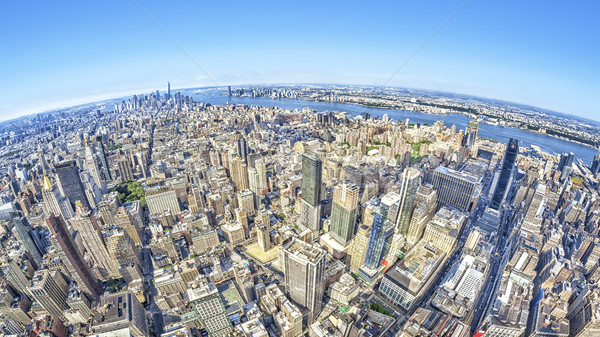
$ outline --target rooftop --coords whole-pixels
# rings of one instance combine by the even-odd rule
[[[315,263],[319,260],[325,257],[325,251],[317,244],[312,244],[302,241],[295,238],[283,249],[293,255],[305,260]]]

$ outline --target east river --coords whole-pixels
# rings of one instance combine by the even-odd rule
[[[366,107],[354,104],[310,101],[299,99],[273,99],[266,97],[229,97],[223,94],[221,90],[209,91],[199,91],[191,90],[182,90],[182,94],[189,95],[199,102],[206,102],[214,105],[235,104],[244,104],[258,106],[275,106],[289,110],[301,109],[306,107],[320,112],[331,111],[347,112],[350,117],[361,115],[367,112],[373,117],[386,115],[395,120],[404,120],[409,119],[411,123],[432,124],[441,119],[447,127],[455,125],[458,130],[466,128],[469,118],[463,115],[457,114],[436,115],[412,111]],[[600,152],[590,147],[545,135],[533,133],[516,128],[497,126],[480,122],[478,136],[504,143],[508,142],[509,138],[517,138],[520,146],[529,147],[536,144],[544,153],[555,154],[566,152],[572,152],[587,165],[592,162],[594,156]]]

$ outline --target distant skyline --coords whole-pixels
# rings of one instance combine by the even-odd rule
[[[376,6],[361,2],[304,2],[300,5],[284,2],[263,2],[260,6],[253,2],[201,3],[184,1],[175,3],[137,0],[133,1],[71,2],[68,6],[50,2],[7,2],[0,13],[0,27],[4,33],[0,39],[3,49],[0,66],[0,120],[6,120],[59,107],[64,107],[133,94],[166,89],[166,83],[171,82],[172,88],[237,85],[295,83],[326,83],[382,85],[464,1],[406,2],[378,2]],[[600,121],[600,114],[595,99],[600,90],[600,49],[596,19],[600,4],[591,1],[575,4],[555,1],[539,3],[508,1],[495,3],[471,0],[389,81],[388,86],[441,91],[478,96],[525,104]],[[144,10],[163,28],[166,34],[148,17]],[[210,80],[197,65],[206,71],[215,81]],[[167,35],[177,42],[184,52]]]

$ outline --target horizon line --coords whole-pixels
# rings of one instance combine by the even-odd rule
[[[176,90],[204,89],[215,88],[239,87],[248,86],[260,86],[273,87],[287,85],[306,86],[310,85],[319,86],[342,86],[371,87],[382,90],[389,89],[403,89],[427,92],[432,92],[444,94],[459,95],[481,100],[481,99],[492,100],[516,106],[523,106],[557,114],[561,114],[580,121],[580,119],[600,123],[600,118],[598,120],[569,113],[541,107],[525,103],[521,103],[503,99],[449,91],[388,85],[383,86],[372,84],[327,83],[293,82],[279,82],[281,83],[266,84],[250,83],[246,84],[224,85],[184,86],[176,88],[171,87],[171,91]],[[123,94],[115,93],[110,93],[102,98],[94,99],[88,96],[92,100],[80,103],[65,103],[67,104],[56,103],[54,107],[44,108],[39,111],[27,113],[5,120],[0,119],[0,124],[16,121],[22,118],[47,113],[56,112],[65,109],[73,108],[90,104],[98,104],[104,102],[135,95],[135,92],[144,93],[153,93],[157,90],[143,89],[122,90]],[[166,90],[159,90],[159,92],[166,92]],[[75,101],[79,99],[74,98]],[[128,92],[128,94],[123,93]]]

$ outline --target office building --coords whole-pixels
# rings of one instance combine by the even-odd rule
[[[560,160],[558,166],[558,171],[561,172],[561,179],[564,179],[569,176],[569,175],[571,171],[574,159],[574,155],[571,151],[571,153],[562,153],[560,157]]]
[[[457,171],[446,167],[440,166],[434,170],[433,177],[433,186],[437,193],[437,207],[438,209],[445,205],[449,205],[464,211],[471,211],[475,206],[480,193],[479,179],[475,176],[469,173]]]
[[[57,253],[65,268],[65,274],[75,281],[80,289],[91,299],[98,299],[100,292],[100,286],[96,279],[93,275],[87,264],[76,247],[71,235],[64,220],[51,214],[46,220],[47,226],[52,234],[50,240],[55,248]]]
[[[190,326],[203,326],[210,337],[227,337],[233,331],[232,324],[229,319],[224,305],[218,290],[213,283],[202,280],[198,283],[194,284],[187,292],[189,302],[191,310],[181,316],[183,322]]]
[[[359,269],[363,264],[365,257],[369,240],[370,231],[370,227],[361,223],[358,228],[357,232],[352,241],[349,250],[347,259],[349,263],[350,271],[354,273],[357,273]]]
[[[472,149],[474,146],[475,142],[477,138],[479,123],[478,121],[469,121],[463,140],[464,142],[464,147],[468,149]]]
[[[259,186],[262,191],[268,191],[269,187],[267,175],[267,165],[264,160],[263,158],[256,160],[255,165],[259,178]]]
[[[250,190],[242,190],[237,192],[238,200],[238,204],[241,209],[247,214],[255,214],[254,195]]]
[[[311,244],[294,238],[281,250],[281,262],[285,279],[286,292],[291,300],[303,307],[309,309],[308,320],[309,325],[319,316],[321,310],[325,281],[325,266],[326,252],[317,244]]]
[[[569,315],[570,325],[569,330],[570,336],[583,337],[592,337],[600,335],[600,293],[596,288],[584,294],[580,295],[581,299],[577,299],[569,308]]]
[[[107,294],[101,298],[100,302],[97,308],[97,312],[92,319],[91,328],[92,335],[105,337],[112,336],[121,336],[142,337],[149,336],[147,322],[146,311],[140,302],[128,291],[111,294]]]
[[[238,133],[235,134],[234,139],[235,144],[236,154],[239,157],[246,163],[248,163],[248,148],[247,143],[243,135],[238,132]]]
[[[428,184],[424,184],[418,187],[415,199],[415,206],[406,235],[406,240],[409,245],[413,245],[421,239],[426,225],[433,217],[435,213],[437,202],[437,194],[432,185]]]
[[[315,208],[319,204],[320,200],[322,166],[322,162],[316,154],[312,152],[307,152],[302,155],[302,199]]]
[[[57,185],[53,185],[49,178],[44,174],[43,181],[42,196],[44,201],[43,206],[44,212],[46,216],[53,214],[57,216],[61,215],[65,219],[69,219],[74,216],[73,207],[68,198],[64,197],[56,186]]]
[[[248,167],[241,157],[237,157],[232,160],[231,165],[231,176],[234,183],[237,191],[249,189],[248,174]]]
[[[401,176],[400,183],[400,189],[398,193],[401,199],[399,212],[396,225],[396,231],[402,235],[406,235],[411,219],[413,210],[415,206],[415,200],[419,186],[420,186],[421,179],[419,170],[411,167],[404,170]]]
[[[424,240],[420,240],[406,255],[404,259],[400,261],[385,274],[380,284],[379,289],[385,299],[409,312],[415,303],[423,296],[441,268],[446,257],[446,252],[437,248],[430,243]]]
[[[373,270],[378,268],[382,259],[387,252],[385,248],[389,248],[389,240],[392,238],[395,227],[395,223],[397,219],[400,203],[400,195],[394,192],[392,192],[385,195],[381,200],[379,208],[373,217],[365,258],[363,265],[367,268]]]
[[[547,201],[546,194],[546,185],[539,182],[536,187],[534,195],[529,206],[525,215],[523,223],[521,227],[521,231],[525,234],[532,235],[538,235],[542,228],[542,224],[544,220],[544,212],[546,205]]]
[[[596,154],[598,155],[595,155],[591,166],[591,172],[593,176],[596,176],[600,171],[600,154]]]
[[[350,183],[345,183],[334,186],[333,197],[333,205],[332,203],[330,230],[331,236],[343,246],[347,246],[347,245],[354,235],[354,231],[356,223],[359,188],[357,185]]]
[[[271,239],[270,235],[269,230],[267,227],[262,224],[260,224],[256,226],[258,244],[265,252],[271,249]]]
[[[69,201],[74,209],[75,203],[79,199],[88,209],[90,207],[79,173],[79,168],[73,160],[63,161],[55,164],[55,168],[59,185],[62,195],[68,197]]]
[[[518,152],[518,140],[511,138],[507,145],[502,165],[493,195],[490,203],[490,207],[496,210],[500,210],[508,192],[513,178],[513,173],[515,169],[515,164]]]
[[[110,257],[104,243],[103,236],[100,225],[93,214],[89,211],[84,209],[83,205],[78,200],[76,216],[69,220],[74,230],[78,231],[81,236],[84,248],[91,257],[95,267],[104,280],[107,280],[111,278],[118,278],[121,276],[116,265],[114,260]]]
[[[67,299],[69,291],[69,284],[60,271],[54,270],[41,269],[35,272],[31,283],[28,287],[29,292],[38,303],[50,314],[64,321],[65,319],[63,312],[69,309],[67,303]]]
[[[20,292],[26,294],[31,297],[31,295],[29,292],[28,287],[35,271],[35,266],[31,262],[26,254],[24,254],[14,258],[8,262],[2,265],[2,272],[4,277],[9,283],[13,287]]]
[[[320,208],[321,192],[322,162],[316,154],[310,151],[302,154],[302,195],[300,223],[306,228],[307,228],[317,232],[320,228],[321,206]]]
[[[139,267],[140,265],[140,261],[133,243],[126,231],[116,226],[104,232],[104,240],[110,257],[115,260],[118,266],[128,265],[133,264]]]
[[[135,179],[132,169],[130,161],[128,158],[124,157],[125,158],[122,158],[117,161],[118,167],[118,171],[122,182],[134,181]]]
[[[92,315],[92,309],[91,311],[92,304],[88,298],[80,291],[77,288],[74,284],[71,284],[69,290],[67,300],[67,304],[71,310],[64,312],[67,321],[71,324],[83,323],[87,323],[89,319]]]
[[[97,187],[104,191],[103,182],[101,178],[101,174],[91,147],[86,145],[85,150],[85,161],[86,167],[94,181]]]
[[[26,217],[20,215],[20,213],[13,213],[13,217],[10,222],[12,223],[13,229],[20,241],[28,252],[30,253],[32,258],[37,265],[42,265],[42,254],[38,246],[35,242],[31,234],[32,229],[28,222]]]
[[[436,214],[430,222],[426,226],[422,240],[431,242],[435,246],[449,253],[453,248],[457,241],[462,228],[467,221],[467,215],[456,209],[445,206],[444,205]]]
[[[104,143],[102,136],[98,135],[100,136],[96,136],[96,152],[100,161],[101,167],[101,171],[104,177],[105,181],[109,181],[112,180],[112,179],[108,165]]]
[[[142,240],[144,237],[144,233],[137,222],[133,218],[132,216],[125,207],[119,207],[114,217],[114,224],[120,228],[124,229],[127,233],[131,240],[134,245],[142,247]]]
[[[179,204],[175,190],[171,188],[160,188],[156,189],[151,189],[146,192],[145,197],[147,205],[151,215],[164,215],[165,212],[170,211],[171,216],[175,217],[177,215],[181,212]]]

